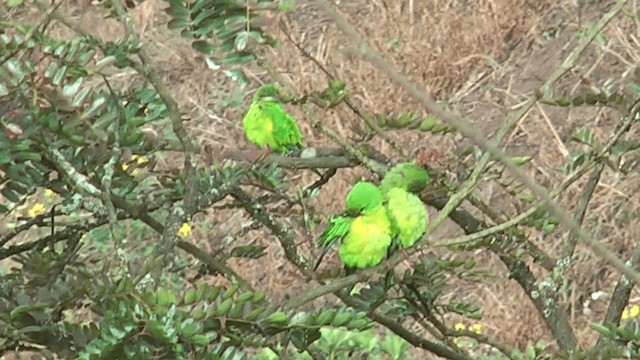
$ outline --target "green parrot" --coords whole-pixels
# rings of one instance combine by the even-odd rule
[[[318,240],[319,245],[324,247],[323,251],[314,267],[314,272],[329,248],[338,240],[342,240],[339,250],[339,256],[347,269],[357,269],[378,265],[385,257],[392,240],[391,224],[383,203],[383,196],[379,188],[370,182],[360,181],[353,186],[346,198],[346,212],[332,219],[323,233]]]
[[[405,162],[403,163],[398,163],[386,173],[380,184],[380,190],[385,194],[392,188],[401,188],[412,193],[420,193],[430,182],[430,177],[427,171],[423,168],[412,162]]]
[[[420,192],[427,186],[430,181],[427,171],[421,167],[413,163],[400,163],[393,167],[385,176],[381,182],[380,188],[383,193],[385,205],[391,224],[393,243],[390,249],[391,252],[398,247],[404,248],[408,248],[414,245],[422,236],[426,231],[428,216],[426,207],[420,198],[414,194]]]
[[[390,189],[386,195],[387,200],[386,205],[388,216],[391,222],[392,236],[394,244],[392,250],[398,245],[403,248],[408,248],[414,245],[422,236],[426,231],[428,214],[425,206],[421,199],[416,195],[401,188],[397,187]]]
[[[247,138],[258,147],[263,148],[266,146],[273,151],[283,153],[292,150],[301,149],[303,146],[301,133],[295,120],[291,115],[287,113],[278,100],[279,92],[275,85],[263,85],[256,90],[250,107],[243,120],[243,125]]]

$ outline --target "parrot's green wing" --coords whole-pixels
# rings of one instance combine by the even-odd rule
[[[277,102],[261,102],[259,103],[267,117],[271,119],[273,124],[272,131],[274,141],[276,146],[273,150],[281,152],[292,150],[301,149],[303,146],[302,139],[302,135],[294,118]]]
[[[390,169],[380,183],[380,188],[383,194],[387,194],[390,189],[395,188],[401,188],[413,193],[418,193],[424,189],[430,182],[430,178],[428,172],[423,168],[412,162],[407,162],[403,163],[399,163]]]
[[[367,212],[353,219],[348,234],[345,236],[339,249],[339,254],[342,261],[348,268],[363,268],[377,265],[383,260],[392,241],[391,232],[391,225],[384,206],[380,205],[378,207]]]
[[[253,97],[253,100],[243,120],[243,128],[248,139],[253,143],[260,147],[268,146],[271,150],[279,152],[302,148],[302,136],[295,120],[291,115],[287,113],[278,100],[279,92],[277,88],[273,85],[263,85],[257,89]]]
[[[273,148],[277,146],[275,139],[273,137],[273,131],[274,125],[272,120],[267,116],[259,102],[253,102],[250,106],[243,120],[243,127],[246,135],[249,140],[256,145],[261,148],[268,146],[269,148]]]
[[[331,219],[328,225],[317,241],[318,245],[323,248],[323,250],[314,266],[314,271],[316,270],[324,256],[325,256],[328,250],[338,241],[344,238],[349,233],[353,219],[352,217],[342,216],[335,217]]]
[[[394,240],[400,247],[407,248],[413,246],[417,240],[419,240],[426,231],[427,223],[427,212],[426,207],[419,197],[401,188],[393,188],[388,191],[388,200],[386,204],[387,209],[387,213],[391,222],[391,227]]]

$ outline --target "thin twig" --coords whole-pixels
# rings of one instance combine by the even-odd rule
[[[387,134],[370,115],[364,112],[353,100],[348,94],[342,101],[351,109],[353,113],[360,117],[371,129],[407,160],[411,158],[410,153],[396,141]],[[293,39],[286,27],[283,21],[280,21],[280,26],[283,32],[290,42],[300,51],[302,55],[310,60],[331,80],[336,80],[336,76],[330,72],[322,63],[303,48],[301,44]]]
[[[635,285],[625,274],[621,274],[617,282],[611,297],[603,323],[606,325],[618,325],[621,319],[621,315],[628,303],[632,291]],[[640,268],[640,247],[637,247],[628,262],[629,266],[636,268]],[[600,334],[597,342],[596,347],[610,340]]]

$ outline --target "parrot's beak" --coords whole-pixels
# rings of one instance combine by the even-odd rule
[[[359,210],[347,210],[347,214],[352,217],[356,217],[360,215],[361,213],[361,211]]]

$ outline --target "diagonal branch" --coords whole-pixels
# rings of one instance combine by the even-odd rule
[[[492,142],[488,140],[470,123],[440,108],[431,97],[418,89],[408,78],[397,71],[377,52],[371,48],[359,32],[341,16],[327,0],[315,0],[316,5],[322,9],[337,25],[344,32],[359,45],[360,55],[376,66],[380,70],[387,74],[390,78],[423,104],[429,111],[453,126],[461,133],[485,150],[488,155],[492,156],[501,162],[525,185],[535,194],[546,203],[551,213],[557,217],[562,224],[590,246],[598,255],[618,270],[625,273],[636,282],[640,284],[640,274],[627,266],[603,245],[596,241],[583,229],[578,225],[570,215],[550,198],[545,188],[528,176]],[[619,0],[613,8],[604,15],[596,25],[589,29],[585,37],[563,64],[543,85],[538,93],[529,102],[532,106],[538,97],[549,93],[551,85],[571,69],[584,50],[622,8],[628,0]]]
[[[165,257],[170,254],[175,244],[177,230],[184,220],[190,218],[195,212],[198,201],[198,180],[196,172],[196,158],[194,146],[190,139],[184,126],[179,107],[171,92],[164,82],[156,69],[151,58],[147,53],[143,46],[141,45],[137,55],[142,63],[131,62],[131,66],[143,76],[152,84],[167,107],[174,132],[182,145],[185,158],[184,163],[184,170],[186,181],[183,209],[175,205],[167,220],[167,225],[158,244],[154,250],[155,256]],[[122,0],[113,0],[111,3],[119,19],[123,24],[129,37],[142,45],[142,42],[134,27],[133,21],[128,15]]]

